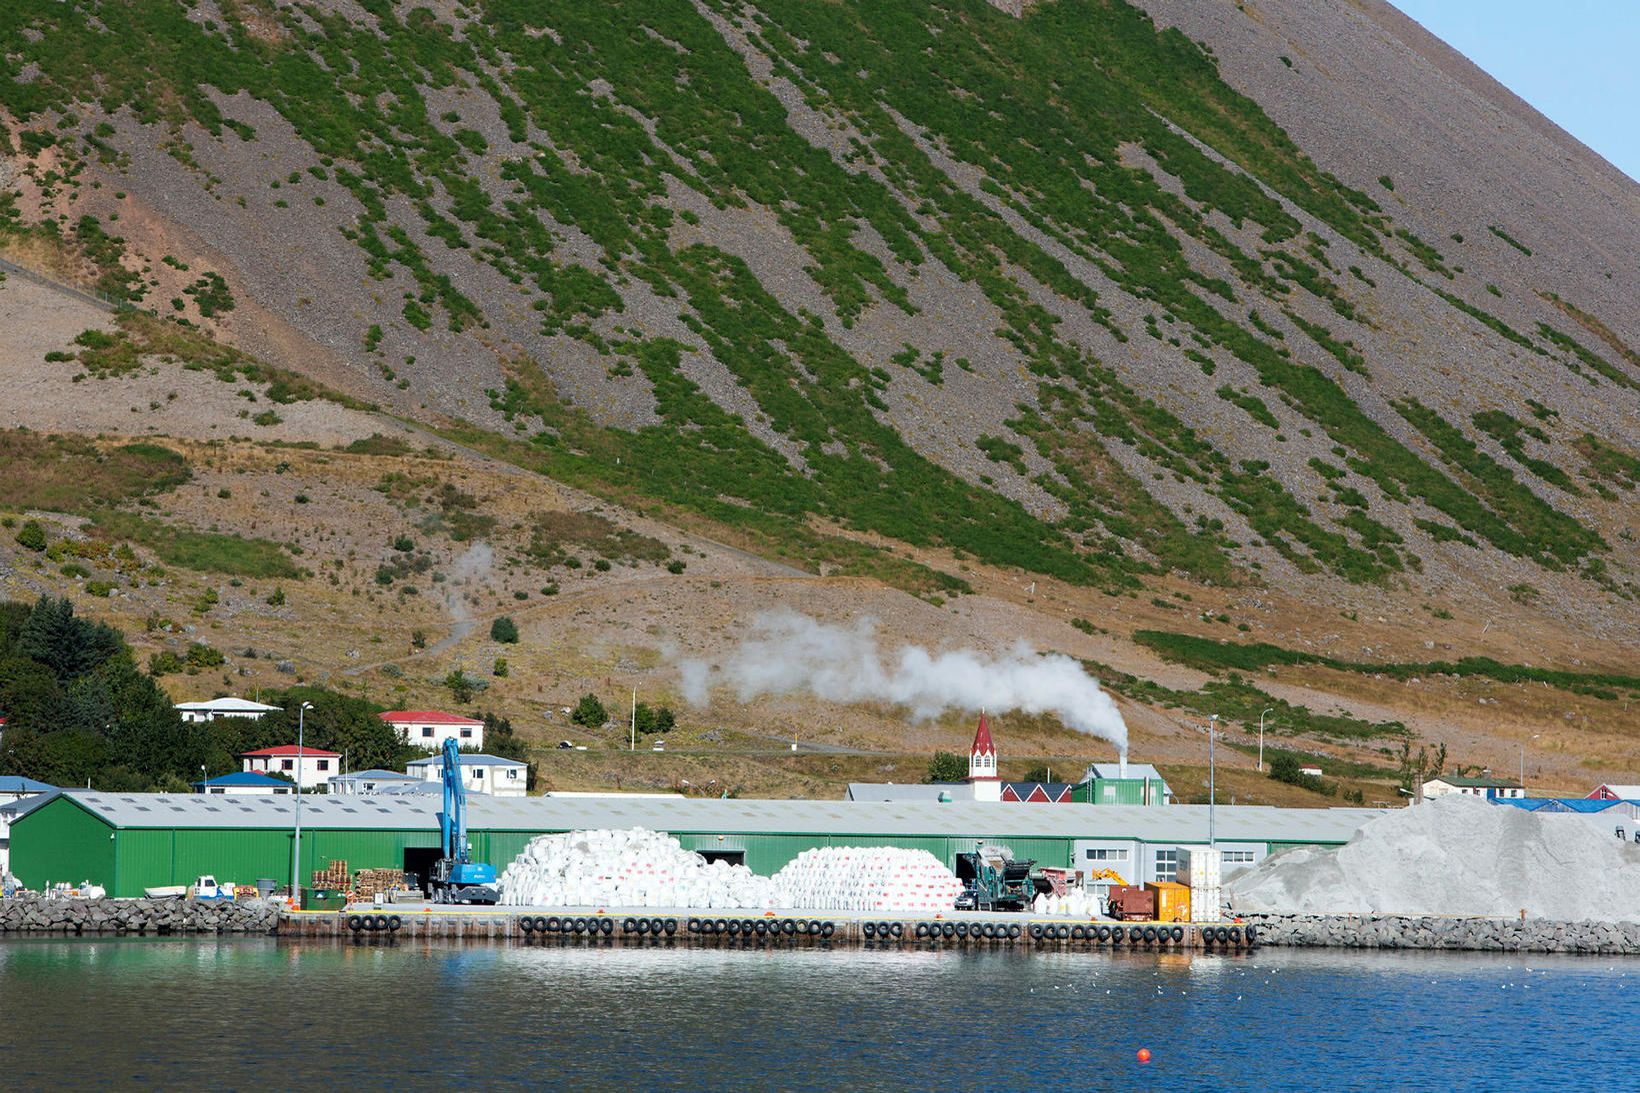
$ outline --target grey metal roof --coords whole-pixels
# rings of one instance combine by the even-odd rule
[[[562,831],[588,827],[613,828],[645,827],[677,834],[746,834],[765,833],[880,836],[1126,838],[1165,843],[1206,842],[1209,826],[1207,805],[1139,806],[910,801],[890,802],[688,799],[675,800],[602,798],[586,799],[533,797],[469,799],[469,827],[484,830]],[[1264,806],[1222,806],[1217,809],[1216,835],[1221,841],[1346,842],[1360,826],[1382,812],[1375,809],[1282,809]]]
[[[245,796],[182,794],[118,794],[81,791],[69,794],[60,793],[27,799],[43,805],[59,796],[66,797],[116,828],[222,828],[245,829],[291,828],[296,796]],[[301,798],[301,821],[304,828],[355,829],[419,829],[436,826],[439,802],[418,798],[384,798],[368,795],[303,794]]]
[[[342,781],[422,781],[423,779],[406,773],[376,768],[334,776],[327,780],[331,782]]]
[[[845,800],[856,802],[938,801],[941,794],[948,794],[953,801],[971,799],[973,795],[972,786],[966,783],[849,783]]]
[[[518,761],[483,753],[460,753],[459,757],[461,766],[475,766],[526,767],[525,763]],[[407,764],[407,768],[416,768],[442,764],[442,756],[432,756],[427,758],[414,760]]]
[[[1147,779],[1166,781],[1154,765],[1146,763],[1127,763],[1125,774],[1121,763],[1092,763],[1087,768],[1085,778],[1095,777],[1108,780],[1130,779],[1134,780]]]
[[[1208,807],[1195,805],[1158,807],[1069,804],[1034,804],[956,801],[869,802],[668,798],[499,798],[475,795],[468,797],[469,829],[547,833],[580,829],[641,827],[677,834],[761,834],[968,837],[972,838],[1043,837],[1140,840],[1157,843],[1199,843],[1208,840]],[[64,795],[116,827],[286,828],[291,825],[294,797],[223,797],[188,794],[113,794],[80,792]],[[1381,809],[1283,809],[1261,806],[1224,806],[1217,809],[1217,836],[1220,840],[1342,843]],[[302,824],[310,828],[423,830],[436,827],[438,797],[362,795],[303,795]]]

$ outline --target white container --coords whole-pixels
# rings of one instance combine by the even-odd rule
[[[1191,910],[1190,921],[1194,923],[1215,923],[1221,920],[1222,895],[1218,886],[1212,887],[1193,887],[1191,893]]]
[[[1200,886],[1218,888],[1222,882],[1222,853],[1216,849],[1203,847],[1179,847],[1177,854],[1176,880],[1193,888]]]

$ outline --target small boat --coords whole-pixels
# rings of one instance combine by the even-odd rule
[[[149,898],[158,899],[181,898],[187,893],[186,886],[160,886],[158,887],[148,887],[144,889],[144,895]]]

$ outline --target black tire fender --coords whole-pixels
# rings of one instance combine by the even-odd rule
[[[356,932],[363,928],[363,923],[360,915],[354,914],[347,917],[347,925],[351,930]]]

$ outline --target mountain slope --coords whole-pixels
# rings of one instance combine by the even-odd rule
[[[188,342],[221,380],[306,381],[362,414],[372,405],[585,492],[817,573],[868,575],[942,604],[1013,574],[1068,590],[1058,621],[1102,619],[1097,594],[1229,587],[1251,602],[1280,599],[1293,637],[1343,610],[1414,619],[1462,600],[1479,620],[1523,614],[1573,643],[1633,644],[1640,323],[1635,311],[1640,190],[1384,4],[1170,4],[1075,0],[1030,5],[1018,20],[984,3],[683,4],[638,0],[588,7],[505,0],[424,7],[378,0],[157,0],[78,4],[17,0],[0,20],[0,252],[190,326],[242,351],[232,360]],[[35,383],[132,374],[176,340],[130,316],[44,364],[35,342],[1,342]],[[1458,654],[1494,649],[1484,630],[1450,637]],[[324,435],[325,413],[292,422]]]

